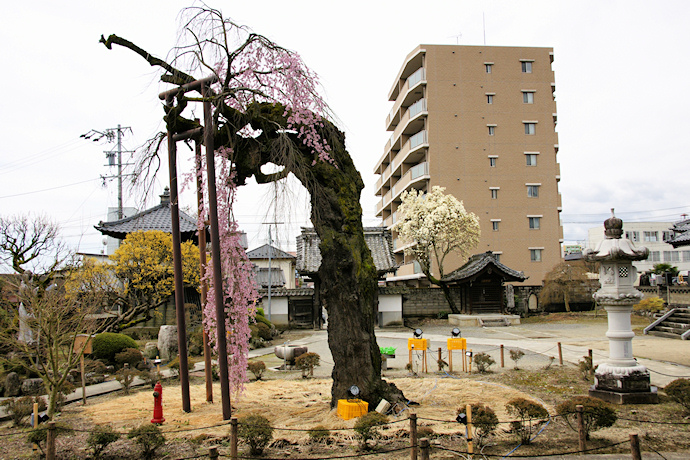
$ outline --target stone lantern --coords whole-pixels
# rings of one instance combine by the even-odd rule
[[[608,319],[609,359],[598,365],[595,371],[595,383],[588,393],[592,396],[615,404],[635,404],[658,403],[658,397],[655,387],[650,386],[650,375],[645,366],[639,364],[633,356],[632,347],[632,340],[635,335],[631,325],[631,316],[633,305],[641,300],[642,294],[633,287],[636,277],[636,270],[632,265],[632,261],[646,259],[650,251],[646,248],[637,248],[627,239],[621,238],[623,222],[612,213],[612,217],[604,222],[606,237],[596,250],[587,249],[583,257],[589,261],[600,262],[599,276],[601,288],[594,295],[595,300],[607,310]]]

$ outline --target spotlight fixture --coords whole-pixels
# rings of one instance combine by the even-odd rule
[[[348,393],[349,399],[355,399],[359,396],[360,392],[360,390],[358,386],[357,385],[353,385],[348,389]]]
[[[473,352],[471,351],[466,351],[465,355],[470,358],[472,358],[473,354]]]
[[[454,328],[453,328],[451,332],[452,337],[457,338],[461,337],[461,332],[458,327]]]
[[[420,328],[416,328],[418,329],[415,329],[413,334],[415,338],[421,338],[423,334],[423,332]]]
[[[459,413],[456,418],[456,420],[457,422],[462,424],[467,425],[467,415],[464,413]]]

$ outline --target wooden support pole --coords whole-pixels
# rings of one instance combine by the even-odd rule
[[[418,456],[418,452],[417,425],[417,413],[410,413],[409,419],[410,421],[410,431],[411,453],[411,460],[417,460]]]
[[[558,342],[557,346],[558,346],[559,365],[562,366],[563,366],[563,362],[562,347],[561,342]]]
[[[583,453],[586,449],[586,433],[585,428],[583,411],[584,409],[583,405],[576,405],[577,419],[579,439],[579,451]]]
[[[423,438],[419,440],[420,444],[421,458],[421,460],[429,460],[430,458],[430,444],[428,439],[427,438]]]
[[[85,360],[83,350],[80,357],[81,384],[82,382],[82,399],[83,405],[86,405],[86,387],[85,366]]]
[[[592,376],[594,375],[594,369],[593,354],[593,350],[589,348],[588,352],[590,363],[590,372],[589,370],[590,376]]]
[[[177,156],[176,143],[173,137],[174,133],[169,127],[167,135],[170,190],[170,205],[172,246],[174,279],[174,296],[176,311],[179,365],[179,373],[182,403],[183,412],[191,412],[191,408],[187,346],[186,321],[184,302],[182,261],[179,210],[178,179],[177,174]],[[166,101],[172,108],[172,98]]]
[[[474,452],[473,443],[473,438],[472,415],[472,408],[470,404],[466,405],[467,425],[467,436],[468,450],[469,458],[471,459]]]
[[[440,346],[438,349],[438,362],[439,372],[443,371],[441,363],[442,361],[442,349]]]
[[[504,354],[504,346],[502,343],[500,346],[500,364],[501,368],[503,368],[505,367]]]
[[[448,349],[449,365],[449,373],[453,374],[453,365],[452,361],[453,355],[453,350]]]
[[[46,460],[55,460],[55,452],[56,454],[55,445],[55,421],[49,421],[47,425],[46,452]]]
[[[230,459],[237,460],[238,452],[237,445],[238,447],[238,421],[237,417],[231,417],[231,433],[230,452]]]
[[[209,448],[209,458],[212,459],[217,459],[219,458],[218,449],[216,446],[213,446]]]
[[[205,216],[199,216],[204,223],[198,231],[200,264],[202,319],[205,314],[204,310],[207,300],[207,284],[205,280],[207,258],[206,255],[207,246],[206,237],[206,221]],[[213,392],[211,350],[208,339],[208,335],[203,325],[202,320],[203,348],[204,352],[205,374],[206,398],[207,402],[213,402]],[[203,202],[203,186],[201,177],[202,171],[202,160],[201,145],[197,140],[195,143],[195,155],[197,182],[197,194],[198,210],[204,209]]]
[[[631,435],[630,433],[631,452],[631,456],[632,460],[640,460],[642,459],[640,449],[639,439],[637,434],[636,433],[632,433]]]

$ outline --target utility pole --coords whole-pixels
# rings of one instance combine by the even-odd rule
[[[122,164],[122,153],[134,153],[131,151],[122,150],[122,141],[123,133],[128,131],[132,132],[131,127],[122,127],[119,123],[116,128],[109,128],[103,131],[93,130],[81,135],[80,137],[97,142],[104,138],[110,143],[115,143],[115,147],[108,151],[104,151],[108,160],[108,167],[117,166],[117,174],[109,176],[100,176],[104,181],[110,179],[116,178],[118,185],[118,221],[124,217],[123,210],[123,195],[122,191],[123,185],[122,180],[123,176],[122,172],[122,168],[130,163]]]
[[[272,238],[271,229],[270,225],[275,224],[277,227],[277,224],[281,224],[284,222],[270,222],[269,225],[269,229],[268,233],[269,237],[268,248],[268,315],[267,317],[269,321],[272,321],[271,316],[271,308],[272,286]]]

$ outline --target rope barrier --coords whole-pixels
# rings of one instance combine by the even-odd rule
[[[387,454],[400,451],[409,450],[411,446],[404,446],[404,447],[373,452],[367,452],[355,454],[329,457],[318,457],[322,460],[357,458]],[[285,460],[285,457],[268,457],[264,456],[258,457],[250,457],[238,455],[236,458],[245,460],[254,460],[259,458],[262,460]],[[296,457],[290,456],[290,460],[313,460],[314,457]],[[229,458],[229,455],[220,455],[218,457]]]
[[[568,451],[544,454],[524,455],[511,455],[511,458],[533,458],[554,457],[568,455],[577,455],[581,454],[609,448],[630,442],[627,440],[620,442],[604,446],[596,447],[584,450],[585,451]],[[439,445],[433,446],[438,449],[455,453],[461,455],[469,455],[469,452],[450,449]],[[494,454],[488,454],[482,453],[481,455],[487,458],[505,458],[505,456]],[[474,456],[479,455],[475,453]]]

